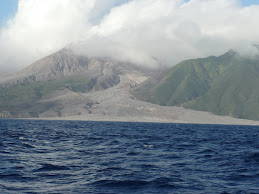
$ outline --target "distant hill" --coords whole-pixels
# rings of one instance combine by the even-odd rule
[[[50,102],[47,102],[46,99],[50,98],[52,94],[56,94],[62,91],[70,91],[74,93],[86,93],[102,91],[115,86],[121,82],[121,77],[133,72],[137,72],[141,75],[143,74],[142,70],[133,65],[116,61],[109,58],[91,57],[79,56],[73,53],[71,50],[64,49],[60,51],[37,61],[21,71],[10,76],[0,79],[0,117],[39,117],[40,114],[51,109],[55,110],[56,112],[64,106],[59,104],[63,99]],[[86,104],[88,103],[86,99]]]
[[[250,58],[241,56],[232,50],[221,56],[217,57],[213,56],[200,59],[195,59],[184,61],[171,68],[155,78],[151,78],[143,83],[132,91],[132,92],[138,99],[149,102],[165,106],[180,106],[196,110],[206,111],[221,115],[228,115],[234,117],[255,120],[259,120],[259,57]]]
[[[9,76],[0,80],[0,86],[6,86],[19,83],[22,84],[27,84],[32,82],[52,80],[72,75],[89,70],[94,69],[96,74],[101,69],[100,63],[104,62],[100,59],[94,58],[86,58],[88,57],[74,55],[72,51],[68,49],[63,49],[53,54],[43,58],[35,62],[23,70],[15,74]]]
[[[37,61],[21,71],[9,76],[0,79],[0,118],[21,118],[68,117],[98,120],[126,120],[173,122],[212,123],[231,123],[240,124],[251,123],[251,121],[240,120],[227,117],[220,117],[209,113],[191,110],[192,109],[211,112],[221,115],[229,115],[233,117],[244,118],[255,120],[259,120],[258,110],[259,96],[259,58],[251,59],[239,56],[236,52],[231,51],[219,57],[210,57],[202,59],[187,60],[163,72],[137,67],[136,65],[118,61],[107,57],[92,57],[80,56],[67,49],[63,49]],[[179,107],[166,107],[175,105],[191,109],[186,109]]]

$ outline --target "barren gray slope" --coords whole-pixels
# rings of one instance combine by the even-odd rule
[[[259,121],[253,121],[237,119],[223,116],[217,116],[210,113],[185,109],[180,107],[169,107],[161,106],[137,100],[129,92],[131,86],[142,82],[147,78],[137,72],[132,72],[120,77],[121,82],[117,85],[108,89],[91,93],[77,93],[66,90],[58,92],[41,101],[42,102],[59,102],[61,108],[58,113],[54,108],[41,114],[39,118],[46,119],[71,120],[83,120],[106,121],[126,121],[149,122],[162,122],[185,123],[197,123],[220,124],[230,124],[253,125],[259,125]]]
[[[17,83],[28,83],[38,81],[45,81],[51,79],[55,79],[84,72],[85,71],[93,69],[97,69],[103,61],[97,58],[88,58],[84,56],[80,56],[74,55],[72,51],[67,49],[62,49],[62,50],[35,62],[23,70],[10,76],[0,79],[0,84],[7,85]]]
[[[83,74],[85,76],[89,76],[95,79],[93,89],[89,92],[74,92],[70,89],[58,90],[34,102],[35,105],[45,106],[45,110],[37,113],[40,118],[63,119],[90,120],[125,121],[167,122],[192,123],[237,124],[250,124],[259,125],[259,121],[252,121],[236,119],[230,117],[216,116],[210,113],[190,110],[178,107],[166,107],[143,102],[135,99],[130,93],[130,89],[137,86],[145,81],[153,72],[135,67],[137,66],[122,63],[106,58],[91,58],[76,56],[68,50],[63,50],[38,61],[22,71],[16,74],[3,79],[2,82],[8,84],[25,82],[27,83],[52,79],[58,79],[66,76]],[[20,117],[30,116],[29,112],[24,112]],[[2,116],[13,116],[7,111]]]
[[[44,81],[56,79],[73,75],[81,74],[85,73],[87,76],[96,77],[103,75],[102,77],[99,77],[99,82],[101,83],[106,80],[110,79],[114,80],[116,76],[123,74],[126,71],[137,70],[143,72],[144,69],[142,69],[134,65],[117,61],[110,58],[92,57],[81,56],[74,54],[72,50],[67,49],[63,49],[53,54],[43,58],[35,62],[26,68],[21,71],[4,78],[0,78],[0,86],[7,86],[12,84],[21,83],[29,84],[30,83],[40,81]]]

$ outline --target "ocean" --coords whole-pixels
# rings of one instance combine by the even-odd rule
[[[106,122],[74,121],[51,121],[29,120],[0,120],[0,193],[259,193],[259,126],[209,125],[150,123]]]

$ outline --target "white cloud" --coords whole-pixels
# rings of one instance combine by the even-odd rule
[[[112,9],[109,15],[105,16],[100,25],[95,26],[89,31],[89,35],[81,46],[82,50],[91,55],[106,55],[116,57],[120,59],[127,59],[135,63],[153,66],[164,64],[171,66],[182,60],[189,58],[205,57],[212,54],[217,55],[221,54],[232,48],[242,51],[250,52],[252,43],[259,41],[259,29],[256,24],[259,19],[259,6],[255,6],[243,8],[238,0],[192,0],[188,2],[181,0],[177,0],[173,1],[169,0],[136,0]]]
[[[18,10],[14,18],[10,20],[4,28],[0,32],[0,70],[8,68],[9,70],[24,67],[35,61],[64,47],[72,42],[77,42],[83,38],[88,33],[94,22],[98,21],[105,14],[115,5],[121,2],[125,2],[122,0],[109,0],[102,4],[100,0],[19,0]]]
[[[112,0],[106,1],[98,0],[20,0],[17,14],[2,31],[0,38],[1,43],[0,48],[0,65],[7,64],[25,66],[37,59],[60,49],[73,41],[73,47],[80,53],[97,56],[109,56],[143,65],[156,66],[163,64],[171,66],[180,61],[189,58],[204,57],[210,55],[219,55],[232,48],[251,53],[251,44],[259,42],[259,30],[258,26],[259,16],[259,6],[242,7],[239,0],[191,0],[187,3],[183,0]]]

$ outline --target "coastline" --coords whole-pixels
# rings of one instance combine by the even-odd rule
[[[125,117],[117,116],[119,117],[114,117],[99,115],[79,115],[77,116],[55,117],[51,117],[29,118],[0,118],[3,119],[8,119],[35,120],[41,120],[68,121],[83,121],[104,122],[129,122],[150,123],[160,123],[191,124],[203,124],[224,125],[242,125],[259,126],[259,121],[248,120],[242,119],[238,119],[230,117],[224,116],[219,116],[213,115],[214,119],[202,120],[193,118],[188,120],[186,119],[176,119],[178,120],[170,119],[155,118],[147,117]]]

